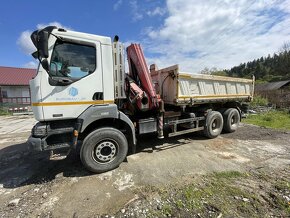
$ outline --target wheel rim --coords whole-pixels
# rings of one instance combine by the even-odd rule
[[[109,139],[105,139],[96,144],[96,145],[92,151],[92,156],[95,161],[102,164],[106,164],[113,161],[115,159],[118,152],[118,144],[116,141]]]
[[[230,124],[233,128],[234,127],[238,124],[239,120],[238,116],[235,114],[234,113],[230,119]]]
[[[216,118],[215,120],[214,118],[211,124],[211,128],[214,133],[218,132],[219,130],[220,132],[221,120]]]

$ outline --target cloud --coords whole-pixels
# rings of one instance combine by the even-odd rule
[[[17,40],[17,42],[16,42],[22,52],[26,54],[30,54],[35,51],[35,48],[30,38],[30,36],[32,32],[28,30],[25,31],[21,33],[19,38]]]
[[[24,64],[23,67],[26,68],[36,69],[38,66],[38,62],[34,61],[30,61],[30,62]]]
[[[226,0],[222,1],[210,0],[206,1],[190,0],[167,0],[167,16],[160,27],[147,27],[145,33],[145,38],[141,41],[146,50],[149,62],[155,62],[163,67],[179,63],[182,71],[197,72],[201,70],[205,67],[229,68],[236,65],[276,52],[281,45],[290,38],[290,0],[259,0],[255,1],[249,0],[232,1]]]
[[[147,11],[147,15],[150,17],[157,16],[157,15],[162,16],[166,13],[166,9],[165,8],[157,7],[153,10],[149,11]]]
[[[141,20],[143,19],[143,15],[140,9],[139,8],[139,4],[138,6],[137,0],[131,0],[129,3],[129,4],[131,8],[132,17],[132,21],[137,22],[135,21]]]
[[[121,5],[122,5],[123,1],[122,0],[118,0],[113,6],[113,9],[114,11],[118,10]]]
[[[26,30],[22,32],[16,42],[20,49],[24,54],[29,55],[35,51],[36,49],[33,44],[31,40],[30,36],[33,31],[29,30]],[[51,23],[43,24],[37,24],[36,28],[39,29],[45,28],[47,26],[57,26],[58,28],[62,28],[70,30],[72,29],[69,27],[67,27],[58,22],[49,22]]]
[[[65,26],[60,23],[55,21],[56,22],[52,22],[44,24],[43,23],[41,24],[37,24],[37,29],[42,29],[48,26],[55,26],[59,28],[62,28],[68,30],[72,30],[72,28],[70,27]]]

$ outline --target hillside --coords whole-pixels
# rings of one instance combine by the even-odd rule
[[[251,78],[252,75],[255,75],[257,81],[266,81],[270,82],[290,79],[290,50],[288,49],[278,54],[270,55],[266,57],[262,57],[246,63],[242,63],[238,66],[233,67],[229,70],[225,70],[222,72],[213,72],[213,74],[224,74],[228,76],[237,77]]]

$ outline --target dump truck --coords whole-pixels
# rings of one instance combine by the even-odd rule
[[[32,107],[35,119],[39,121],[32,129],[28,142],[31,148],[38,151],[51,151],[52,158],[58,156],[65,157],[69,152],[78,148],[81,161],[88,170],[96,173],[100,173],[114,169],[122,163],[128,154],[136,152],[137,136],[145,134],[151,134],[161,140],[165,137],[170,137],[199,131],[209,138],[215,138],[223,132],[233,132],[237,130],[242,115],[246,110],[247,102],[252,101],[254,89],[254,79],[235,78],[180,72],[178,64],[160,70],[154,63],[148,68],[141,46],[137,44],[132,44],[125,48],[116,35],[113,40],[109,37],[77,32],[52,26],[34,31],[30,37],[37,50],[32,54],[40,63],[35,77],[30,82],[30,87],[32,99]],[[125,49],[127,53],[128,73],[125,72]]]

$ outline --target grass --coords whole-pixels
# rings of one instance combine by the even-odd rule
[[[265,127],[277,129],[283,129],[290,130],[290,113],[286,111],[270,111],[266,113],[257,114],[253,115],[249,115],[246,119],[243,120],[244,123],[252,124]]]
[[[266,181],[258,179],[257,175],[253,175],[246,173],[242,173],[235,171],[229,171],[227,172],[222,172],[209,174],[191,182],[180,186],[176,185],[169,187],[165,193],[162,188],[162,190],[157,191],[161,197],[164,203],[161,210],[157,210],[151,211],[149,217],[162,217],[166,216],[181,217],[191,217],[196,214],[201,217],[216,217],[220,216],[231,217],[262,217],[268,214],[267,208],[271,206],[275,215],[286,216],[290,215],[290,206],[282,196],[289,191],[289,182],[283,179],[279,180],[271,179],[271,185]],[[270,202],[265,202],[264,199],[254,187],[250,188],[248,187],[248,183],[257,180],[263,182],[259,185],[262,191],[267,187],[270,188],[263,193]],[[268,185],[263,184],[265,181]]]
[[[0,116],[10,115],[8,114],[10,113],[6,112],[8,111],[2,108],[0,108]]]

